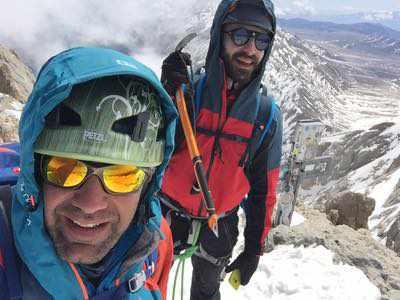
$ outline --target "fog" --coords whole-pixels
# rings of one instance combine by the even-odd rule
[[[17,51],[25,61],[29,65],[37,72],[39,67],[50,57],[67,48],[79,46],[102,46],[111,47],[131,55],[152,67],[158,74],[161,60],[185,34],[201,11],[207,10],[211,11],[215,9],[218,1],[214,0],[158,0],[154,1],[142,0],[129,1],[117,0],[113,1],[97,0],[71,0],[67,1],[39,0],[24,1],[20,0],[0,0],[0,43]]]

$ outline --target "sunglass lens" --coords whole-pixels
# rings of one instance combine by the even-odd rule
[[[117,193],[126,193],[133,192],[139,189],[143,183],[145,179],[146,175],[143,170],[133,166],[127,166],[117,165],[108,167],[103,170],[103,178],[106,188],[112,192]]]
[[[242,28],[240,28],[240,29],[232,31],[232,35],[233,41],[237,46],[242,46],[246,44],[249,40],[250,36],[248,31],[246,29]]]
[[[79,185],[84,179],[88,171],[88,170],[85,164],[77,160],[57,157],[50,157],[47,161],[45,169],[45,175],[48,181],[51,183],[61,187],[74,187]]]
[[[270,36],[269,38],[268,34],[259,34],[256,39],[255,43],[258,50],[263,51],[267,49],[269,47],[270,43]]]

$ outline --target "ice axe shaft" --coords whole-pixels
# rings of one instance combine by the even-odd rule
[[[208,184],[204,169],[202,160],[193,131],[187,110],[186,104],[182,87],[177,89],[176,100],[181,122],[189,152],[194,168],[195,175],[197,180],[206,210],[208,214],[208,226],[218,238],[218,216],[216,212],[214,204]],[[190,41],[194,39],[197,35],[196,33],[190,33],[181,40],[176,47],[174,51],[181,52],[185,48]]]
[[[181,122],[189,152],[194,168],[195,175],[200,188],[201,193],[204,201],[206,210],[209,216],[208,221],[208,226],[214,233],[218,238],[218,216],[216,212],[214,204],[208,184],[204,169],[202,160],[193,131],[187,110],[183,91],[181,87],[177,89],[176,97],[176,101],[180,117]]]

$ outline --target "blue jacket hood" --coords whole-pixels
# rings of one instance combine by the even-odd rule
[[[210,33],[210,42],[206,59],[206,63],[205,67],[207,76],[205,99],[221,99],[221,93],[224,83],[224,65],[221,58],[222,42],[222,36],[221,34],[224,21],[226,17],[235,7],[242,0],[222,0],[217,9],[214,18]],[[262,78],[265,70],[265,66],[269,58],[273,44],[273,39],[270,48],[266,50],[264,57],[256,74],[252,81],[242,91],[237,101],[243,102],[246,107],[245,102],[251,101],[255,101],[256,95],[258,93]],[[254,0],[259,2],[260,5],[264,7],[265,13],[271,17],[272,21],[272,27],[274,34],[276,31],[276,20],[273,3],[269,0]],[[249,111],[247,110],[243,112],[251,116],[251,119],[255,119],[258,105],[250,105],[250,107],[254,107],[254,111]]]
[[[44,121],[47,114],[68,97],[74,85],[100,77],[118,75],[130,75],[147,80],[158,92],[162,101],[161,105],[165,116],[166,130],[165,154],[163,163],[157,168],[153,179],[148,188],[146,197],[153,215],[146,224],[146,228],[151,231],[158,231],[159,227],[161,214],[158,200],[153,197],[154,193],[160,189],[162,176],[173,150],[174,136],[177,114],[174,104],[160,83],[153,71],[131,57],[110,49],[98,48],[75,48],[63,52],[49,59],[40,71],[32,92],[24,109],[20,122],[19,133],[21,145],[21,172],[17,184],[13,189],[12,222],[16,247],[21,258],[43,287],[52,295],[57,294],[61,299],[74,298],[73,293],[74,289],[80,291],[80,287],[74,278],[72,272],[65,261],[61,261],[55,253],[52,241],[47,233],[44,225],[42,193],[35,180],[34,171],[34,144],[44,127]],[[57,276],[57,283],[55,283],[55,276]]]

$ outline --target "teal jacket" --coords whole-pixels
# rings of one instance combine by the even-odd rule
[[[20,122],[19,132],[21,144],[21,173],[17,182],[12,191],[13,201],[11,215],[15,247],[21,262],[21,274],[24,299],[38,299],[38,296],[59,299],[85,299],[85,288],[90,299],[108,299],[107,292],[116,288],[115,279],[119,278],[121,283],[120,297],[124,299],[160,299],[160,292],[147,290],[144,286],[134,292],[129,292],[128,281],[143,269],[145,259],[156,247],[162,235],[160,229],[161,212],[158,200],[152,196],[160,189],[162,176],[172,152],[177,113],[173,103],[154,73],[148,68],[131,57],[110,49],[96,48],[74,48],[61,53],[51,58],[41,69],[28,101],[24,109]],[[120,239],[116,247],[123,248],[128,236],[140,235],[133,248],[145,248],[146,252],[129,259],[133,262],[126,273],[120,277],[120,267],[123,261],[118,262],[96,289],[88,281],[77,266],[70,265],[57,256],[51,240],[45,229],[43,211],[44,204],[41,191],[35,180],[34,171],[34,144],[44,126],[45,117],[61,102],[68,97],[74,85],[97,78],[111,75],[130,75],[143,78],[153,85],[161,95],[163,111],[165,115],[166,130],[165,156],[162,165],[158,167],[150,185],[146,196],[151,212],[151,216],[144,225],[131,225]],[[84,281],[78,282],[79,277]]]

